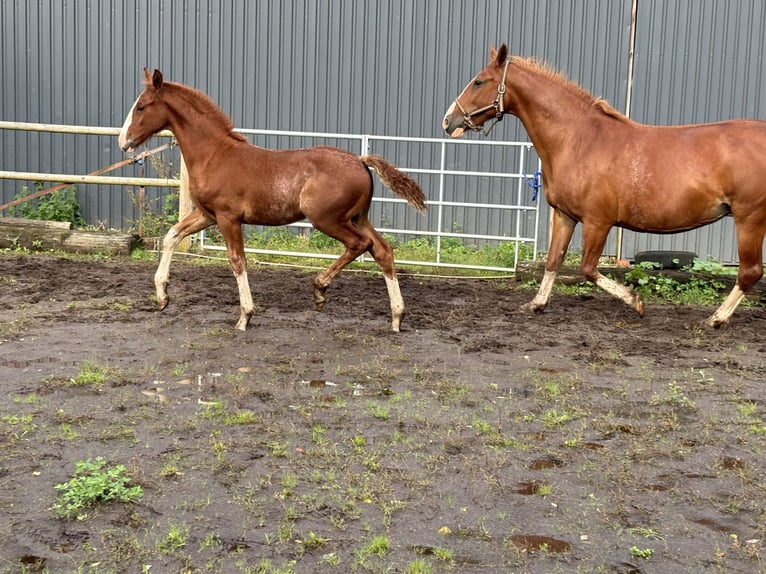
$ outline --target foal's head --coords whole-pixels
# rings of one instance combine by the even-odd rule
[[[164,83],[161,72],[155,69],[153,74],[149,73],[148,69],[144,68],[146,80],[144,91],[140,94],[127,116],[119,135],[119,145],[125,152],[131,152],[154,134],[166,128],[169,120],[169,109],[161,97],[161,91]]]
[[[499,121],[505,111],[504,95],[508,63],[508,47],[503,43],[498,50],[491,48],[491,57],[488,65],[475,76],[453,102],[447,111],[442,123],[445,132],[455,138],[461,137],[467,128],[474,131],[480,131],[485,122],[493,118]]]

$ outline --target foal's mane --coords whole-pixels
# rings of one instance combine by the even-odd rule
[[[204,93],[188,86],[179,83],[164,81],[161,89],[169,89],[174,92],[193,108],[198,114],[206,116],[223,127],[230,136],[240,141],[249,142],[247,138],[234,130],[234,125],[230,117],[222,111],[214,101]],[[151,87],[151,82],[147,82],[147,86]]]
[[[605,114],[624,122],[630,122],[631,120],[614,108],[605,100],[599,97],[595,97],[584,89],[570,81],[561,73],[554,69],[548,64],[535,58],[525,58],[517,56],[512,56],[513,63],[517,64],[527,69],[542,75],[564,87],[573,94],[591,104]]]

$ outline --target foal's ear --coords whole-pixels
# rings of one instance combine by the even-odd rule
[[[161,72],[157,69],[155,69],[152,78],[152,84],[155,89],[159,89],[162,87],[163,83],[163,77]]]

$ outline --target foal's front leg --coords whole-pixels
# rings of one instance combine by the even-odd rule
[[[162,256],[154,277],[158,305],[162,311],[169,303],[167,291],[170,263],[175,249],[180,242],[189,235],[200,231],[214,224],[215,220],[207,216],[200,209],[195,209],[169,230],[164,238]]]

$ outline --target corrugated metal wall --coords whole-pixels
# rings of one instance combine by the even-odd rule
[[[631,118],[644,123],[666,125],[709,122],[742,117],[766,119],[766,34],[766,3],[758,0],[699,1],[693,0],[640,0],[637,20],[633,95]],[[726,218],[710,226],[671,236],[642,234],[626,231],[624,235],[624,255],[630,257],[638,251],[664,249],[693,251],[703,258],[711,257],[726,262],[737,262],[736,233],[731,218]]]
[[[507,41],[512,54],[542,57],[586,89],[625,110],[632,0],[283,0],[259,1],[237,0],[89,0],[33,3],[0,0],[0,118],[7,120],[109,126],[119,126],[140,89],[143,66],[160,68],[168,79],[193,85],[209,94],[232,117],[237,127],[400,136],[441,137],[440,119],[449,103],[488,58],[488,45]],[[764,114],[762,82],[764,6],[757,0],[639,0],[632,117],[640,121],[665,124]],[[113,138],[66,136],[0,131],[0,163],[8,170],[85,173],[123,159]],[[77,191],[87,221],[127,229],[138,216],[125,189],[84,186]],[[430,161],[431,151],[387,146],[384,153],[402,166]],[[527,140],[520,123],[509,117],[491,134],[494,139]],[[463,181],[453,192],[466,198],[503,193],[502,189],[485,189],[482,181]],[[664,246],[669,236],[632,235],[626,242],[626,256],[655,240]],[[467,164],[512,162],[514,158],[473,156],[452,159]],[[719,246],[721,230],[702,232],[694,241]],[[11,199],[21,184],[0,180],[0,199]],[[508,223],[483,221],[479,215],[469,226],[502,226]],[[137,174],[138,167],[121,170],[124,175]]]

